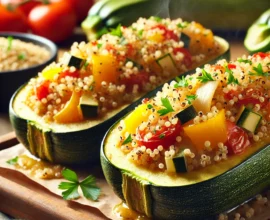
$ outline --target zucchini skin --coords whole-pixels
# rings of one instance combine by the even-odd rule
[[[145,95],[122,110],[112,117],[95,126],[87,129],[69,132],[57,132],[47,129],[42,132],[45,133],[47,144],[49,145],[47,150],[51,153],[50,157],[44,157],[43,153],[38,153],[46,151],[43,149],[33,149],[33,147],[29,141],[29,139],[36,139],[28,136],[28,126],[33,126],[33,128],[43,130],[43,128],[38,128],[39,126],[32,125],[35,123],[18,116],[12,106],[16,96],[22,88],[23,86],[16,91],[11,99],[9,109],[9,115],[12,126],[15,131],[18,140],[34,155],[45,160],[48,160],[54,163],[70,165],[77,164],[98,164],[100,161],[99,153],[102,140],[108,128],[114,124],[114,122],[121,118],[141,103],[142,99],[153,97],[157,91],[161,89],[163,84]],[[220,59],[230,59],[230,48],[228,44],[224,39],[217,37],[218,41],[227,49],[224,53],[211,60],[209,63],[214,63]],[[191,70],[181,75],[191,74],[195,70]],[[42,144],[46,146],[43,142]]]
[[[191,185],[175,187],[162,186],[158,186],[151,183],[148,186],[150,190],[152,207],[152,215],[153,219],[214,219],[218,214],[231,209],[247,200],[260,192],[270,185],[270,145],[268,144],[237,166],[220,175],[208,180]],[[102,168],[107,181],[117,195],[125,202],[124,195],[122,189],[122,172],[128,173],[132,175],[131,171],[127,170],[122,170],[111,163],[105,154],[104,150],[106,141],[106,137],[110,135],[111,130],[118,124],[116,122],[107,132],[102,142],[100,155]],[[137,175],[136,177],[140,179]]]
[[[82,22],[82,26],[89,39],[95,38],[96,33],[103,28],[109,29],[115,27],[120,23],[123,25],[128,26],[140,17],[148,17],[156,15],[162,17],[171,17],[172,19],[181,17],[183,20],[192,21],[198,21],[205,26],[216,31],[234,31],[234,32],[247,30],[254,20],[256,20],[265,9],[269,8],[269,0],[262,0],[258,3],[252,0],[230,0],[224,1],[202,0],[188,0],[190,1],[182,0],[146,0],[142,1],[136,0],[100,0],[95,8],[89,11],[88,19],[91,20],[91,16],[95,16],[99,18],[99,22],[94,25],[86,25]],[[243,15],[247,15],[245,19],[243,19]]]

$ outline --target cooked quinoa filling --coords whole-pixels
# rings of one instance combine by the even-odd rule
[[[0,37],[0,72],[3,71],[13,71],[21,69],[25,69],[42,63],[46,61],[50,58],[50,53],[47,49],[29,42],[25,42],[18,39],[14,39],[11,37]]]
[[[79,43],[74,43],[69,53],[66,53],[58,63],[53,63],[46,68],[28,83],[29,94],[25,102],[34,112],[43,117],[46,122],[55,121],[59,123],[67,123],[81,121],[86,119],[83,111],[79,109],[72,113],[78,116],[70,118],[60,117],[66,107],[74,109],[74,105],[79,105],[78,101],[81,97],[86,95],[96,102],[97,110],[97,115],[101,115],[112,109],[133,101],[144,93],[153,89],[167,80],[199,65],[220,52],[220,46],[214,39],[213,33],[198,23],[194,22],[189,23],[179,19],[174,20],[152,17],[148,19],[141,18],[129,27],[119,26],[109,33],[102,36],[99,40],[87,43],[83,42]]]
[[[251,56],[244,56],[234,61],[219,60],[215,65],[206,64],[203,68],[197,68],[194,74],[173,80],[170,84],[166,83],[153,99],[144,99],[142,104],[124,119],[117,128],[119,132],[119,138],[116,145],[126,155],[127,159],[139,166],[154,170],[161,170],[169,173],[188,172],[225,160],[231,156],[241,154],[257,142],[265,143],[264,141],[269,140],[270,120],[270,53],[258,53]]]

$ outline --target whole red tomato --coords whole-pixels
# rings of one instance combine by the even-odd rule
[[[88,14],[88,12],[91,7],[94,3],[94,0],[64,0],[66,2],[72,6],[75,11],[77,18],[77,22],[79,22],[83,20]],[[56,0],[51,0],[51,2],[63,2],[63,0]]]
[[[24,14],[20,10],[15,8],[16,9],[9,10],[4,6],[0,4],[0,31],[7,31],[22,32],[26,32],[28,29],[27,20]]]
[[[0,0],[1,4],[6,6],[7,5],[11,5],[13,7],[17,7],[27,16],[32,9],[36,6],[40,4],[41,4],[41,2],[33,0],[26,1],[24,0]]]
[[[61,2],[51,3],[37,6],[30,11],[28,18],[28,22],[31,29],[33,33],[47,38],[55,42],[59,42],[64,40],[68,38],[72,34],[74,29],[76,25],[76,16],[74,11],[70,5],[65,1],[62,0]]]

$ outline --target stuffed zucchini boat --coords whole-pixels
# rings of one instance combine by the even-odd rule
[[[104,133],[121,114],[116,114],[121,110],[144,94],[152,90],[161,84],[174,77],[198,66],[207,61],[229,56],[229,47],[227,42],[221,38],[213,36],[212,32],[195,22],[188,23],[180,19],[172,20],[152,17],[148,19],[141,18],[129,27],[119,26],[107,34],[103,35],[101,39],[87,43],[74,43],[69,53],[64,54],[58,63],[53,63],[40,72],[36,78],[32,78],[27,84],[18,90],[11,101],[10,110],[10,119],[19,140],[36,156],[57,163],[81,163],[98,161],[99,147]]]
[[[270,53],[257,53],[252,56],[240,58],[232,63],[222,59],[214,65],[206,65],[202,68],[197,68],[194,74],[184,76],[164,85],[161,91],[158,91],[154,97],[144,99],[140,105],[112,126],[103,139],[101,150],[101,163],[107,181],[113,188],[116,194],[132,209],[154,219],[205,219],[235,207],[261,191],[270,184],[270,89]]]

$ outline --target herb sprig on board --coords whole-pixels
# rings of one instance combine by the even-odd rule
[[[70,182],[61,182],[58,187],[59,189],[63,190],[62,195],[65,200],[70,200],[79,198],[80,196],[78,192],[78,188],[80,187],[84,196],[88,199],[95,201],[97,200],[100,194],[100,188],[96,186],[96,181],[94,176],[90,175],[83,180],[79,181],[77,174],[73,171],[69,169],[64,169],[62,172],[63,177]]]

